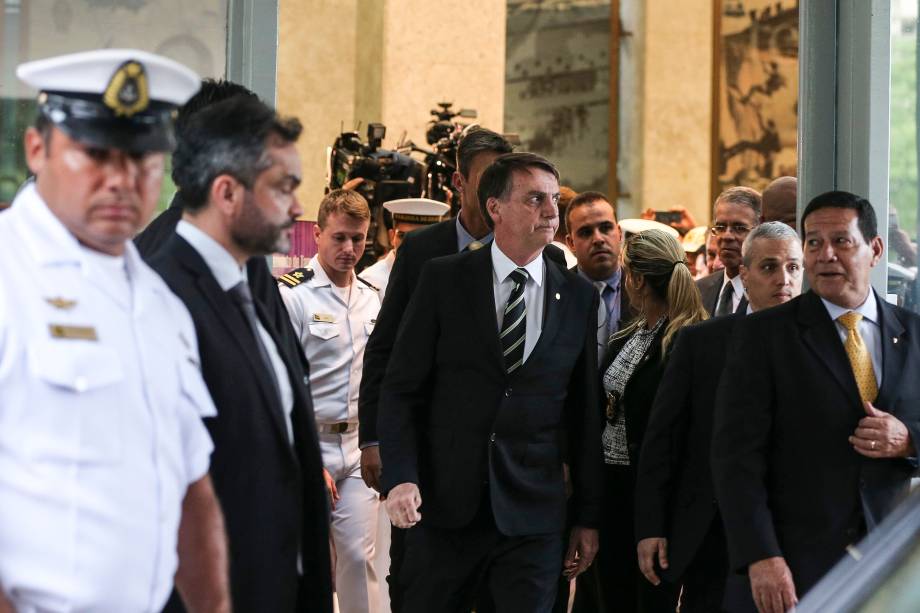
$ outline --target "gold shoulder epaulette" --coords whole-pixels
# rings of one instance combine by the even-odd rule
[[[357,275],[357,279],[362,283],[369,287],[375,291],[380,292],[379,288],[372,284],[367,281],[361,277]]]
[[[291,271],[278,277],[277,281],[286,285],[292,288],[310,279],[314,276],[314,271],[310,268],[298,268]]]

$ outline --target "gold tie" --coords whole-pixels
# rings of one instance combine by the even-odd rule
[[[850,311],[838,317],[838,321],[847,329],[847,336],[845,342],[845,350],[849,359],[862,400],[871,402],[875,402],[878,392],[877,383],[871,357],[858,330],[858,324],[863,318],[861,314]]]

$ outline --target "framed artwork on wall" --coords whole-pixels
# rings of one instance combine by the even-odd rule
[[[798,83],[798,51],[799,45],[798,0],[714,0],[714,33],[713,74],[712,199],[729,186],[744,185],[761,191],[772,180],[781,176],[795,176],[797,171]]]

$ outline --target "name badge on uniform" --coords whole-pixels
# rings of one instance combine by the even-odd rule
[[[314,313],[313,318],[313,322],[334,323],[335,319],[334,315],[328,314],[318,313]]]
[[[97,341],[98,339],[95,328],[91,326],[76,326],[64,324],[49,324],[49,330],[52,338],[78,340]]]

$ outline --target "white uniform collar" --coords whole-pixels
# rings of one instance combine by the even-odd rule
[[[493,240],[491,248],[492,261],[494,270],[499,283],[502,283],[519,266],[504,254],[498,246],[497,242]],[[526,270],[530,278],[535,282],[538,287],[542,286],[544,271],[544,266],[542,253],[525,266],[521,267]]]
[[[179,220],[176,229],[177,234],[187,241],[199,254],[206,263],[222,290],[226,292],[246,279],[245,268],[239,266],[236,260],[226,249],[210,236],[186,220]]]
[[[307,283],[314,287],[334,286],[326,273],[319,260],[317,254],[312,257],[308,266],[313,270],[314,274],[312,278]],[[352,287],[366,287],[364,284],[357,282],[357,278],[353,269],[351,272],[351,281]]]
[[[28,233],[22,233],[21,238],[29,250],[32,259],[41,265],[77,264],[85,274],[92,267],[78,240],[50,209],[37,190],[36,184],[32,182],[23,187],[14,200],[11,210],[4,214],[20,216],[30,229]],[[135,278],[141,274],[145,274],[143,263],[132,241],[128,240],[125,245],[124,259],[127,272],[130,278]]]

